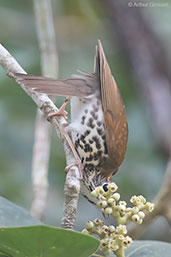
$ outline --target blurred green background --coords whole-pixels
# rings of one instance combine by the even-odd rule
[[[161,146],[156,140],[156,136],[151,129],[153,125],[145,109],[145,102],[140,96],[139,89],[130,72],[129,65],[118,46],[110,38],[110,32],[106,28],[106,15],[99,1],[69,0],[52,1],[56,34],[57,47],[59,58],[59,70],[58,77],[62,78],[69,77],[79,69],[85,71],[92,71],[97,39],[101,39],[106,55],[121,92],[126,108],[129,127],[129,137],[126,157],[119,171],[113,179],[119,186],[119,191],[123,200],[128,200],[133,194],[143,194],[149,201],[154,198],[158,191],[162,182],[167,162],[167,154],[163,151]],[[34,134],[36,107],[34,103],[14,81],[6,76],[4,71],[0,66],[0,195],[28,209],[30,208],[32,196],[31,174],[32,150],[34,139]],[[1,42],[17,60],[28,73],[40,75],[40,57],[35,25],[33,6],[32,1],[22,0],[0,0],[0,36]],[[45,219],[46,223],[59,226],[62,217],[63,195],[65,158],[62,145],[52,130],[52,142],[49,172],[49,191]],[[169,29],[171,5],[169,1],[169,6],[165,8],[150,8],[146,11],[155,27],[159,36],[165,47],[169,46],[171,33]],[[76,230],[81,230],[88,219],[103,218],[100,212],[80,195],[76,226]],[[169,240],[169,234],[168,223],[162,218],[158,218],[148,229],[142,238],[151,239]],[[56,105],[60,106],[63,98],[58,98]]]

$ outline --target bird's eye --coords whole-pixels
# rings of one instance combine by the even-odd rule
[[[102,186],[104,191],[107,192],[108,190],[108,184],[110,183],[104,183],[106,184],[102,184],[104,185]]]

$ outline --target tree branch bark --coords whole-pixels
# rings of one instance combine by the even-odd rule
[[[64,148],[66,156],[67,165],[72,165],[68,172],[66,177],[65,190],[65,207],[70,206],[72,200],[67,197],[72,195],[73,191],[75,191],[74,199],[78,199],[78,196],[80,188],[80,174],[77,166],[74,166],[75,160],[73,153],[69,146],[72,142],[70,138],[66,132],[65,133],[64,126],[68,123],[63,117],[54,117],[50,121],[54,127],[56,132],[58,136],[64,144]],[[39,94],[34,92],[30,89],[25,88],[21,83],[21,88],[29,95],[43,113],[47,119],[48,114],[53,112],[57,112],[58,109],[47,95],[43,94]],[[4,47],[0,43],[0,65],[7,71],[7,75],[15,79],[14,73],[26,73],[22,68],[17,62]],[[67,208],[70,210],[64,210],[64,214],[63,219],[62,226],[68,228],[72,229],[74,227],[76,215],[77,205],[77,200],[72,202],[72,208]]]
[[[39,219],[43,219],[47,196],[48,190],[48,165],[50,153],[50,136],[51,128],[45,119],[43,113],[38,109],[37,111],[35,129],[35,137],[33,149],[32,173],[33,193],[33,199],[31,207],[31,214]],[[57,77],[58,69],[58,58],[56,48],[55,32],[54,30],[53,17],[51,4],[51,0],[34,0],[34,8],[36,23],[38,39],[39,46],[40,50],[42,75],[45,76],[55,78]]]

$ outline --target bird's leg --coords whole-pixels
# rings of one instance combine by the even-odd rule
[[[80,158],[77,152],[70,136],[68,132],[64,129],[64,136],[74,156],[75,160],[76,161],[72,164],[66,166],[65,170],[67,173],[69,169],[73,167],[71,166],[77,166],[79,170],[80,175],[80,179],[82,179],[83,166],[81,162]]]
[[[74,156],[75,160],[75,162],[74,163],[67,166],[66,166],[65,170],[66,172],[73,166],[78,166],[79,171],[80,175],[80,179],[82,179],[82,171],[83,169],[81,161],[79,156],[72,141],[70,134],[67,130],[66,132],[67,123],[66,125],[65,123],[62,129],[63,130],[62,133],[70,148]],[[70,98],[68,95],[65,100],[61,107],[60,107],[58,112],[49,113],[47,117],[47,121],[48,120],[57,116],[64,116],[62,117],[66,118],[67,112],[66,113],[65,108]]]
[[[64,102],[57,112],[51,113],[48,114],[47,118],[48,122],[52,117],[59,116],[63,116],[65,119],[67,115],[68,114],[66,110],[65,109],[66,106],[70,98],[69,96],[67,97],[66,98]]]

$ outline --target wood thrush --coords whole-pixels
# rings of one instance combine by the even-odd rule
[[[25,87],[30,87],[36,92],[45,93],[51,95],[60,95],[71,96],[71,122],[67,128],[70,133],[75,148],[80,158],[83,167],[81,185],[81,190],[84,196],[91,202],[96,202],[95,198],[90,195],[96,186],[102,185],[105,191],[107,189],[106,184],[111,181],[112,175],[116,173],[120,166],[124,158],[127,144],[128,134],[128,126],[126,118],[125,110],[122,99],[120,95],[119,90],[110,69],[103,50],[100,39],[96,48],[96,50],[94,69],[94,73],[81,73],[81,75],[74,75],[73,78],[57,80],[55,79],[29,75],[21,74],[15,74],[19,83],[25,84]]]

